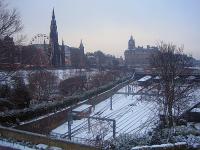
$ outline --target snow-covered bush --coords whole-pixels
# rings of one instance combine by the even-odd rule
[[[141,136],[130,134],[122,134],[118,136],[115,140],[111,141],[111,144],[109,145],[114,145],[115,149],[116,150],[129,150],[133,147],[140,145],[146,145],[150,144],[150,136],[146,135]]]

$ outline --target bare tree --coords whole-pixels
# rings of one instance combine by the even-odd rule
[[[12,10],[9,9],[7,4],[5,4],[3,0],[0,0],[0,38],[7,36],[11,36],[16,33],[22,30],[23,27],[22,24],[20,16],[16,9],[12,9]]]
[[[17,48],[14,44],[13,39],[10,37],[13,36],[17,33],[19,33],[22,29],[23,28],[21,19],[19,14],[16,9],[11,9],[7,6],[9,5],[5,3],[4,0],[0,0],[0,54],[1,52],[0,59],[0,60],[2,64],[7,66],[3,66],[4,71],[6,69],[7,69],[5,72],[1,72],[0,75],[0,81],[3,82],[8,80],[13,75],[15,71],[17,66],[13,64],[13,60],[14,61],[16,62],[16,56]],[[10,40],[4,40],[7,39],[10,38]],[[7,41],[8,43],[4,42]],[[8,69],[6,68],[9,68],[9,71]],[[9,63],[11,63],[12,61],[12,64]]]
[[[59,84],[59,88],[61,92],[65,95],[71,95],[77,92],[80,92],[84,90],[85,88],[86,81],[86,77],[84,76],[74,76],[76,77],[71,77],[67,79],[66,79]]]
[[[190,61],[189,57],[188,57],[183,53],[183,49],[182,47],[178,47],[172,44],[168,44],[161,42],[158,46],[159,51],[158,52],[152,56],[152,67],[155,68],[160,78],[160,80],[159,84],[155,86],[158,92],[159,96],[154,99],[160,106],[164,116],[166,123],[168,127],[172,127],[174,123],[174,116],[179,115],[181,110],[181,108],[183,108],[188,105],[188,103],[190,100],[191,93],[193,92],[193,86],[195,86],[191,83],[187,83],[186,80],[182,80],[178,77],[184,75],[187,66],[189,65]]]
[[[51,97],[50,96],[56,92],[57,86],[57,77],[52,73],[44,70],[40,70],[36,72],[29,75],[29,88],[31,92],[33,99],[35,99],[39,101],[42,100],[46,100]]]

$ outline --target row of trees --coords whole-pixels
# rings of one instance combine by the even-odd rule
[[[97,88],[103,85],[105,85],[111,82],[113,82],[120,78],[121,77],[125,76],[125,74],[118,70],[112,70],[114,71],[109,71],[99,72],[95,74],[93,74],[89,76],[76,76],[65,80],[60,83],[59,87],[61,91],[64,95],[70,95],[78,93],[89,90],[95,88]]]

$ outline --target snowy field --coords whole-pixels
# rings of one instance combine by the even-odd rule
[[[158,119],[158,115],[155,111],[155,107],[156,105],[152,102],[142,101],[142,102],[138,100],[139,96],[135,96],[124,94],[115,94],[112,98],[112,111],[110,105],[110,98],[109,98],[93,107],[92,112],[90,116],[113,119],[116,121],[116,136],[123,133],[138,134],[142,134],[150,131]],[[76,139],[76,137],[81,138],[93,140],[99,134],[103,135],[104,139],[112,138],[113,135],[112,122],[100,121],[91,119],[90,130],[88,124],[88,119],[87,118],[79,120],[73,121],[72,126],[72,138]],[[66,122],[52,131],[51,134],[58,137],[67,138],[68,130],[68,123]],[[134,86],[130,88],[132,92],[136,92],[142,88],[139,86]],[[123,92],[127,91],[127,86],[117,91],[119,92]]]

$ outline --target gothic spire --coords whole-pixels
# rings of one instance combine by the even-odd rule
[[[55,19],[55,16],[54,9],[53,7],[52,18],[53,19]]]
[[[79,48],[81,49],[82,47],[84,49],[83,43],[82,40],[81,40]]]

